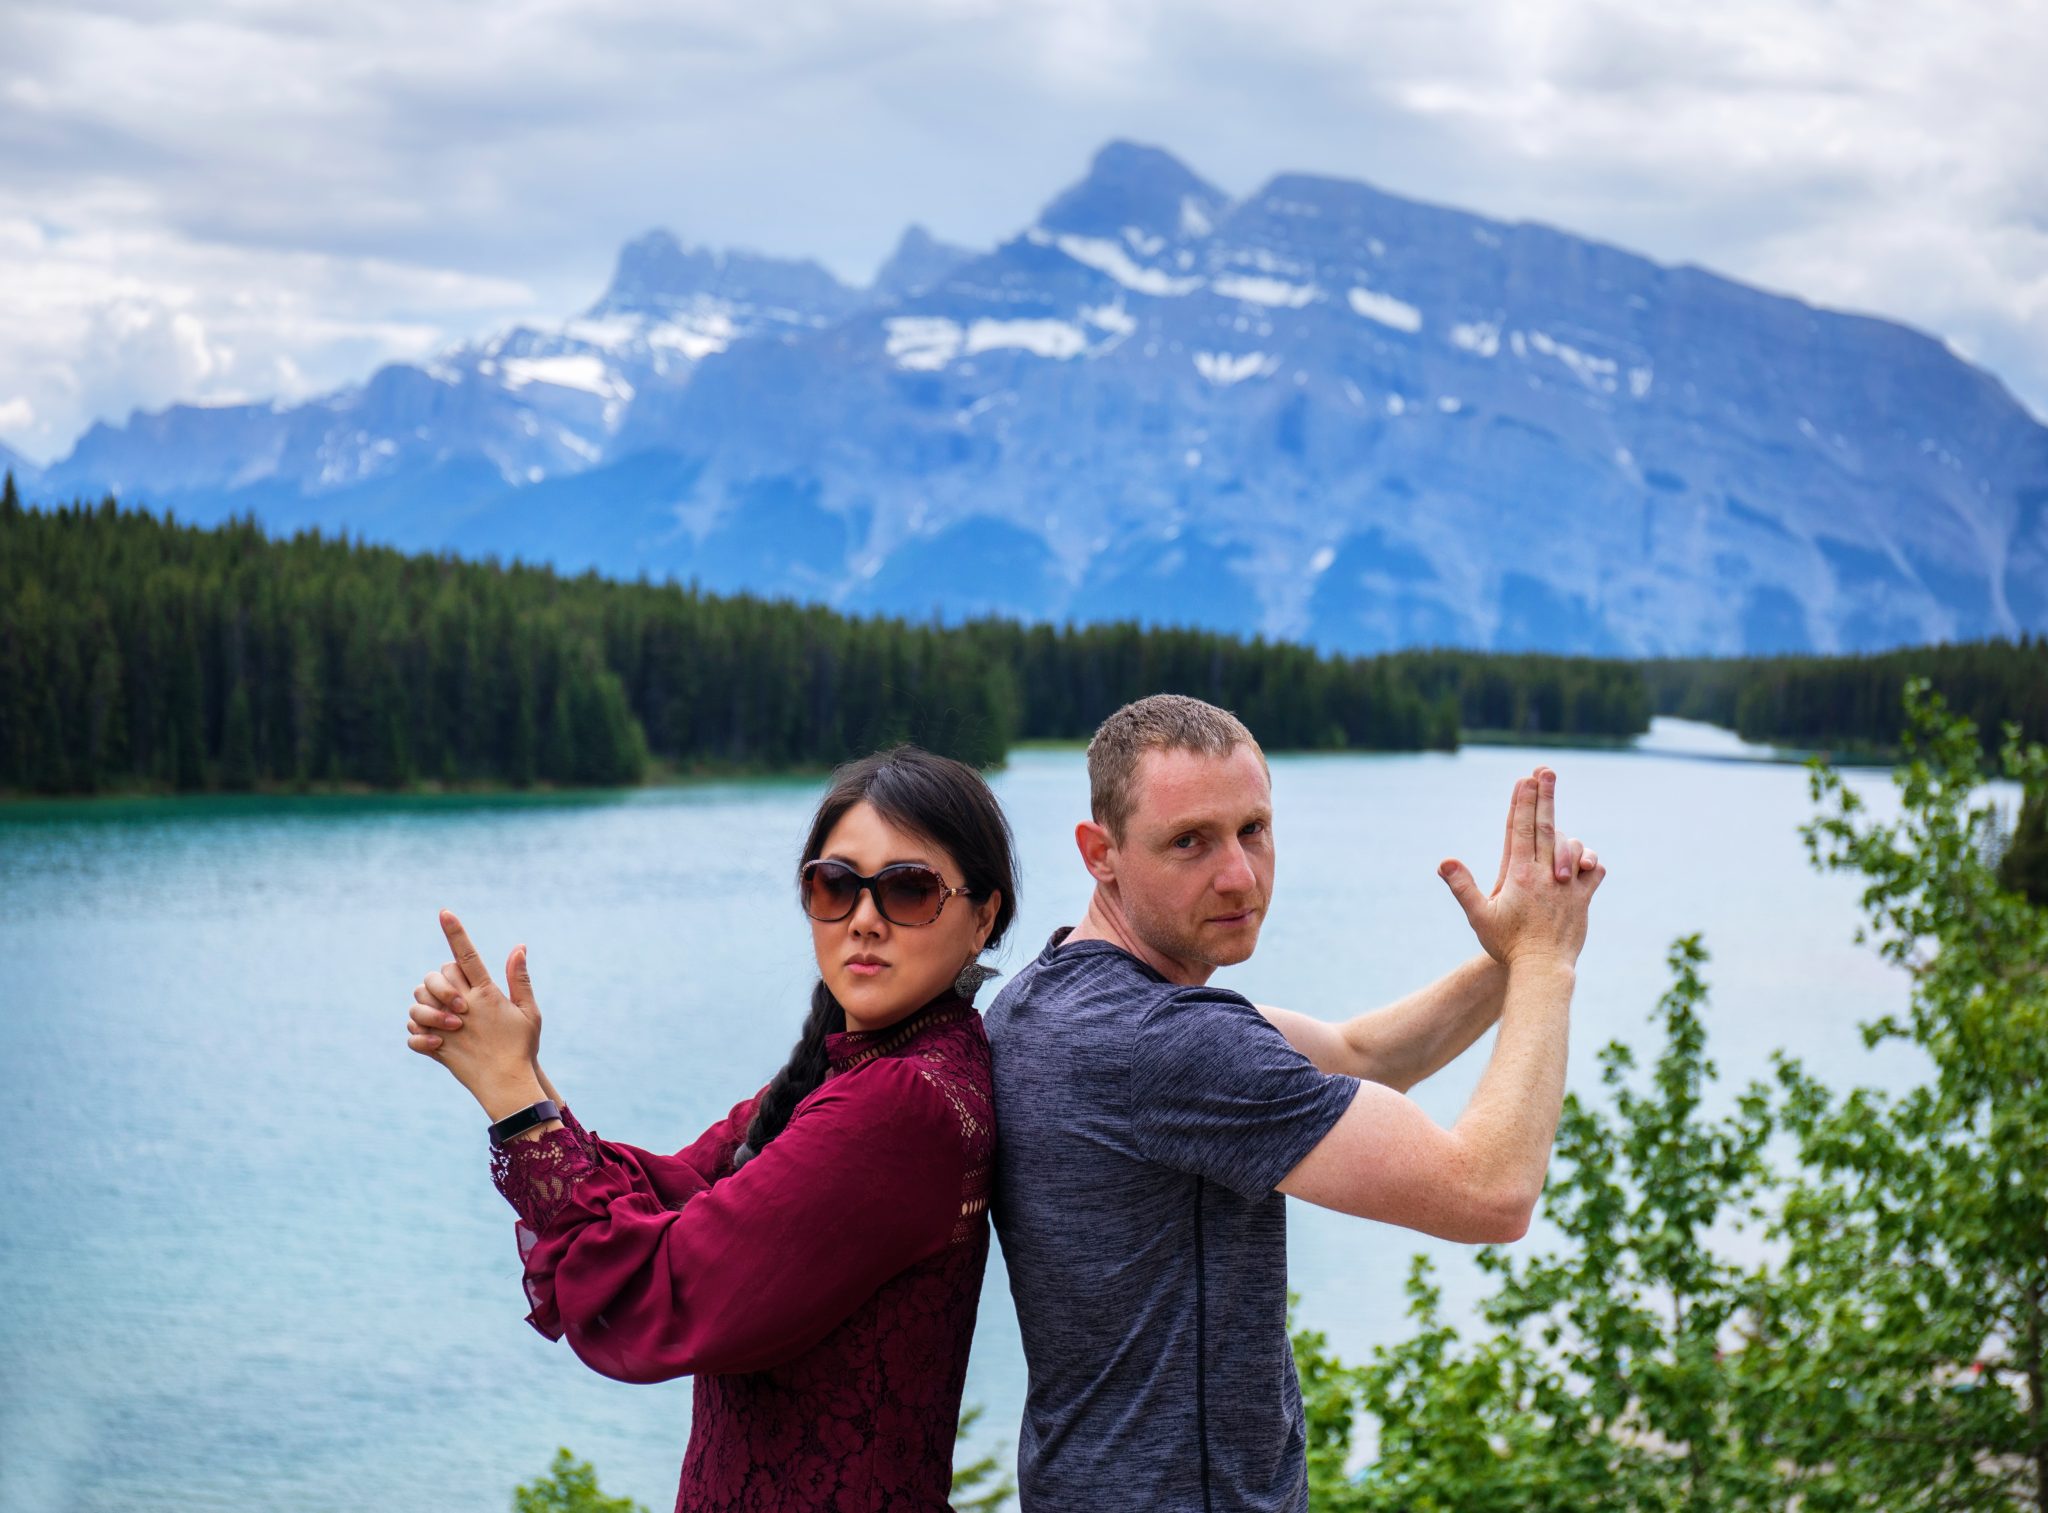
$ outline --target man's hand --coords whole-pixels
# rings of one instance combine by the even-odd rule
[[[1554,821],[1555,771],[1539,766],[1534,776],[1517,782],[1508,815],[1500,873],[1491,892],[1481,896],[1468,869],[1456,859],[1448,859],[1438,867],[1487,953],[1505,966],[1520,956],[1545,956],[1573,965],[1585,939],[1589,901],[1606,872],[1595,855],[1574,838],[1559,844]]]
[[[439,920],[456,959],[433,971],[416,990],[408,1024],[408,1043],[412,1049],[442,1062],[474,1094],[533,1070],[537,1060],[541,1018],[528,973],[525,946],[516,947],[508,957],[504,971],[512,990],[509,997],[497,988],[456,915],[444,910]]]

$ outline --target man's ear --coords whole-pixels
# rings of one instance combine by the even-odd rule
[[[1098,882],[1109,883],[1116,881],[1115,844],[1106,828],[1091,820],[1078,823],[1075,832],[1075,840],[1085,867]]]

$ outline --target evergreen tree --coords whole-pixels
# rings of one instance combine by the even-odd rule
[[[32,708],[30,724],[31,753],[27,776],[29,785],[34,791],[53,795],[71,791],[73,787],[72,775],[62,738],[62,720],[57,687],[46,678],[40,684],[38,701]]]
[[[317,644],[304,625],[294,625],[290,633],[288,709],[290,721],[290,767],[285,774],[296,784],[304,786],[325,766],[321,725],[323,678]]]
[[[555,784],[567,784],[577,779],[577,742],[567,685],[558,679],[542,741],[539,773],[548,781]]]
[[[410,778],[412,771],[409,742],[399,709],[380,704],[369,713],[368,747],[359,754],[358,762],[351,775],[376,787],[389,789],[403,786]]]
[[[508,776],[513,783],[521,787],[530,786],[540,774],[539,741],[535,707],[535,696],[530,665],[521,660],[514,668],[515,698],[508,749]]]
[[[237,680],[228,701],[223,730],[221,764],[221,780],[223,788],[245,792],[256,784],[257,772],[251,704],[246,682]]]
[[[2024,794],[2011,835],[2002,841],[1997,876],[2002,886],[2025,897],[2036,906],[2048,908],[2048,784],[2033,788]]]
[[[110,627],[102,619],[98,627],[87,699],[87,737],[84,755],[86,783],[93,789],[101,789],[118,781],[126,760],[125,698],[122,686],[121,657]]]

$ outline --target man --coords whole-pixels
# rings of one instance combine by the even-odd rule
[[[1306,1510],[1304,1422],[1286,1329],[1285,1195],[1467,1243],[1514,1240],[1525,1232],[1540,1192],[1563,1097],[1567,1013],[1591,895],[1605,874],[1593,853],[1554,834],[1554,773],[1544,767],[1515,786],[1500,880],[1484,895],[1457,861],[1439,867],[1486,953],[1384,1010],[1335,1026],[1205,985],[1213,970],[1251,956],[1272,890],[1275,857],[1269,776],[1257,741],[1231,714],[1195,699],[1163,694],[1128,705],[1103,722],[1088,749],[1092,816],[1075,835],[1096,890],[1079,926],[1060,930],[989,1007],[999,1135],[994,1215],[1020,1320],[1030,1377],[1020,1443],[1021,1496],[1027,1513],[1109,1509]],[[1403,1091],[1456,1057],[1498,1019],[1498,1044],[1466,1111],[1449,1130],[1434,1123]]]

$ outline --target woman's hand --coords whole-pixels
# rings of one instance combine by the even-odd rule
[[[504,966],[510,997],[495,985],[455,914],[443,911],[440,922],[456,958],[430,974],[416,990],[408,1024],[408,1046],[443,1063],[475,1096],[483,1097],[485,1090],[532,1073],[537,1061],[541,1016],[531,985],[524,946],[515,947]]]

